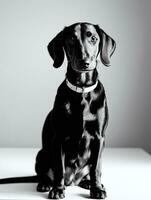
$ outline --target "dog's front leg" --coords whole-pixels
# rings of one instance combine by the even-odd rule
[[[51,190],[50,190],[48,198],[51,199],[61,199],[65,197],[65,193],[64,180],[64,156],[62,152],[62,146],[63,145],[59,144],[59,140],[54,146],[54,150],[52,151],[54,151],[53,155],[54,153],[53,162],[53,173],[54,171],[53,177],[54,175],[53,180],[53,185]]]
[[[104,199],[106,196],[106,192],[104,187],[102,183],[101,185],[101,173],[102,175],[101,168],[101,163],[102,159],[101,156],[104,145],[104,137],[103,137],[96,133],[96,135],[92,145],[91,158],[90,178],[90,194],[91,198],[98,199]]]

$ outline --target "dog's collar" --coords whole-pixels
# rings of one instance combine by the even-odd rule
[[[72,90],[78,93],[86,93],[90,92],[96,88],[98,84],[98,81],[96,81],[96,83],[94,85],[86,87],[80,87],[76,86],[71,83],[70,83],[68,79],[66,79],[66,85]]]

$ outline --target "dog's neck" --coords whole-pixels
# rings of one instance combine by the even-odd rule
[[[74,85],[80,87],[86,87],[91,86],[95,84],[96,84],[96,83],[98,79],[98,73],[96,69],[92,70],[93,71],[82,72],[78,72],[74,70],[73,70],[71,66],[68,66],[67,71],[67,72],[66,76],[69,81]]]

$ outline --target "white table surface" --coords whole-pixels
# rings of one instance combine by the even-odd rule
[[[103,172],[102,181],[106,188],[108,197],[107,196],[106,200],[151,200],[151,156],[142,149],[133,148],[115,149],[109,148],[104,150],[103,157]],[[19,176],[27,176],[35,174],[34,169],[35,158],[37,153],[38,149],[26,148],[0,148],[0,178],[6,177]],[[13,199],[14,200],[28,200],[37,199],[35,200],[43,199],[47,199],[49,193],[40,193],[36,191],[36,183],[24,183],[20,184],[10,184],[0,185],[0,199],[7,200]],[[67,187],[65,200],[83,200],[89,198],[89,191],[76,186]]]

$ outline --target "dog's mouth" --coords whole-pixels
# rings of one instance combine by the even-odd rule
[[[73,69],[74,70],[78,72],[82,72],[80,73],[84,72],[88,72],[93,70],[94,69],[90,69],[87,67],[82,66],[81,68],[81,65],[78,69],[78,67],[72,67]]]
[[[78,72],[88,72],[94,70],[96,67],[96,62],[90,62],[78,61],[80,62],[75,62],[72,66],[73,70],[77,71]]]

